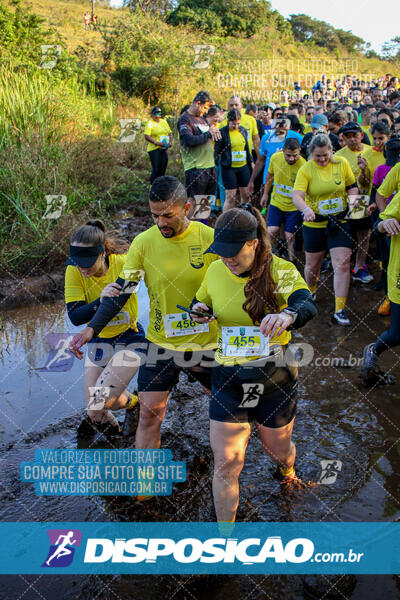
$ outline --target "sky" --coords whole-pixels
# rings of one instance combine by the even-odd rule
[[[286,18],[291,14],[306,14],[314,18],[327,22],[335,27],[349,31],[370,43],[373,49],[380,53],[382,44],[399,34],[399,0],[334,0],[334,2],[324,2],[320,0],[303,0],[300,4],[299,0],[270,0],[273,8],[277,10]]]
[[[337,28],[347,30],[369,42],[374,50],[380,53],[382,44],[399,34],[399,0],[335,0],[331,2],[324,2],[320,0],[282,0],[270,0],[273,8],[277,10],[286,18],[291,14],[303,13],[317,19],[325,21]],[[122,0],[111,0],[111,4],[117,7],[122,5]]]

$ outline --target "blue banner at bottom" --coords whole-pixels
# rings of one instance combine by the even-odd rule
[[[268,522],[246,523],[172,523],[46,522],[0,523],[0,536],[3,542],[0,549],[0,574],[7,574],[210,574],[400,574],[400,523],[334,523],[318,522],[308,523]]]

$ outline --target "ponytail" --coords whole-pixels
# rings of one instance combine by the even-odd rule
[[[258,244],[255,250],[255,256],[249,278],[244,288],[245,301],[242,306],[243,310],[249,315],[254,324],[259,324],[268,312],[277,312],[279,309],[276,296],[276,282],[273,281],[271,274],[271,269],[273,257],[271,245],[264,220],[259,211],[250,204],[242,204],[238,208],[234,208],[227,211],[220,216],[217,221],[216,226],[220,228],[227,228],[237,231],[243,229],[250,229],[257,228],[257,234]]]
[[[91,246],[104,245],[106,254],[107,256],[111,254],[122,254],[127,252],[129,248],[128,243],[121,239],[117,230],[107,232],[104,222],[98,219],[93,219],[88,221],[85,225],[76,230],[72,236],[70,244],[79,243]]]
[[[255,257],[249,278],[244,288],[245,300],[243,307],[255,324],[259,324],[266,315],[267,311],[274,313],[279,311],[276,295],[276,282],[272,281],[271,270],[273,258],[271,243],[269,238],[265,221],[259,211],[249,203],[239,205],[239,209],[243,210],[251,214],[257,220],[257,234],[258,244],[255,251]]]

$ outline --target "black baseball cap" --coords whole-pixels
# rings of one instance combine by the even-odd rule
[[[100,254],[105,251],[104,245],[100,244],[101,245],[89,246],[82,246],[70,245],[70,251],[69,256],[66,262],[65,261],[65,266],[70,265],[83,268],[88,269],[93,266],[97,259]]]
[[[354,121],[350,121],[344,125],[339,129],[338,134],[344,134],[352,132],[362,132],[362,128],[355,122]]]
[[[232,258],[238,254],[244,246],[245,242],[257,238],[257,228],[242,230],[234,230],[226,228],[215,228],[214,233],[214,241],[204,253],[213,253],[226,258]]]

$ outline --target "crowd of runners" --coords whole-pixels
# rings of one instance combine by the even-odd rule
[[[126,245],[99,220],[89,221],[72,234],[64,288],[68,315],[74,325],[87,325],[73,340],[69,348],[81,360],[87,343],[84,381],[87,415],[78,428],[78,436],[91,438],[97,430],[113,439],[121,430],[113,411],[126,409],[126,430],[139,403],[139,420],[135,435],[136,448],[160,448],[160,426],[166,413],[169,394],[184,370],[190,381],[198,381],[209,398],[210,440],[214,458],[213,492],[217,521],[234,522],[239,500],[239,478],[254,420],[264,449],[277,466],[277,476],[286,486],[303,485],[294,468],[296,451],[292,438],[296,407],[298,369],[290,349],[291,331],[301,328],[313,318],[318,328],[318,288],[321,272],[332,272],[333,290],[332,323],[338,328],[352,325],[345,307],[351,282],[383,290],[379,314],[390,316],[390,328],[364,348],[360,374],[367,385],[393,381],[377,368],[380,354],[400,344],[400,96],[398,78],[387,76],[371,86],[348,77],[333,84],[324,75],[308,95],[297,85],[292,95],[282,93],[281,103],[243,106],[239,96],[229,98],[226,109],[217,105],[206,91],[197,92],[191,104],[183,107],[176,126],[185,176],[184,183],[166,173],[173,133],[159,106],[153,108],[144,132],[152,168],[149,207],[154,225]],[[146,333],[138,321],[137,287],[143,279],[150,299],[149,325]],[[137,372],[138,396],[126,389]],[[369,265],[379,263],[378,277],[371,274]]]

